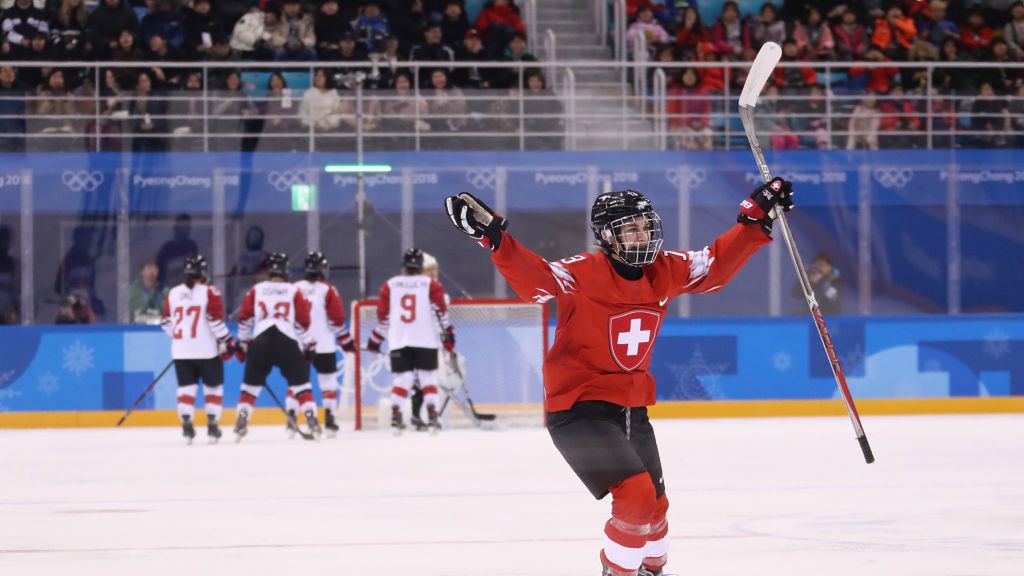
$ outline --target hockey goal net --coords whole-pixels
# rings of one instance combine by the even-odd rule
[[[438,373],[442,405],[447,395],[445,391],[457,389],[463,381],[477,413],[496,414],[493,426],[541,425],[543,421],[543,402],[542,365],[548,342],[548,317],[546,306],[510,299],[458,299],[451,302],[448,314],[456,332],[457,367],[442,350]],[[390,421],[390,394],[392,386],[387,339],[380,355],[364,349],[371,332],[377,325],[377,300],[360,300],[352,303],[351,328],[360,352],[345,355],[341,415],[351,417],[354,429],[386,427]],[[449,401],[443,412],[443,423],[448,428],[475,425],[457,402]],[[407,401],[403,407],[408,423],[409,409]]]

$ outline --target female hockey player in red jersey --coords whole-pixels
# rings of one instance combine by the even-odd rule
[[[659,452],[646,407],[655,403],[655,383],[649,371],[650,354],[670,300],[678,295],[718,292],[760,247],[770,242],[774,207],[792,208],[792,184],[778,178],[758,188],[740,204],[738,223],[701,251],[662,251],[663,236],[660,218],[646,197],[632,190],[602,194],[596,199],[591,212],[591,227],[602,252],[581,254],[553,262],[545,261],[506,232],[508,222],[467,192],[446,199],[446,209],[455,227],[492,250],[492,261],[522,299],[542,303],[556,298],[558,318],[554,344],[544,360],[545,409],[550,436],[565,460],[597,499],[612,493],[612,513],[604,528],[604,546],[600,556],[605,576],[660,576],[667,561],[667,502]]]

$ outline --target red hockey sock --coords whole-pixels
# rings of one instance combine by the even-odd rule
[[[650,522],[656,501],[654,485],[648,473],[644,472],[630,477],[612,488],[612,517],[605,525],[605,543],[602,557],[616,567],[635,572],[640,566],[644,557],[644,551],[650,532]]]

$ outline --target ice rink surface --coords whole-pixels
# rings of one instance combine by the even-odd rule
[[[410,432],[398,439],[385,432],[348,433],[316,444],[286,439],[280,427],[257,427],[242,444],[185,445],[174,428],[0,431],[0,575],[73,575],[290,574],[460,576],[597,576],[602,527],[610,511],[610,500],[595,502],[559,457],[543,428],[496,431],[454,430],[434,437]],[[682,575],[879,575],[976,576],[1024,574],[1024,415],[869,417],[864,422],[878,462],[865,465],[847,419],[656,420],[670,500],[670,572]]]

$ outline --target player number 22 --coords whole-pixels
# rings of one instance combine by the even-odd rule
[[[181,327],[181,323],[186,316],[192,316],[191,337],[192,339],[196,338],[197,326],[201,311],[200,306],[191,306],[186,309],[182,307],[175,308],[173,312],[175,319],[175,329],[173,335],[173,339],[181,339],[184,337]]]

